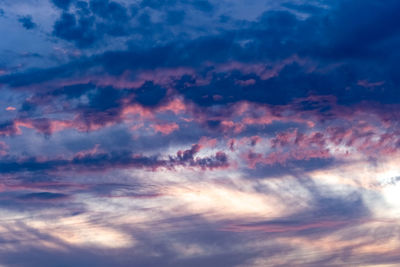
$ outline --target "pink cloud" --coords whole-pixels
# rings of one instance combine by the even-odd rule
[[[163,135],[167,135],[179,129],[179,125],[175,123],[165,123],[161,124],[158,124],[152,125],[152,128],[157,132],[159,132],[163,134]]]
[[[216,138],[209,138],[204,136],[200,139],[199,143],[202,147],[206,147],[213,148],[215,147],[218,141]]]
[[[0,141],[0,156],[4,156],[8,154],[9,146],[4,142]]]
[[[246,86],[253,85],[257,82],[253,79],[249,79],[247,80],[239,80],[235,81],[235,83],[241,86]]]
[[[381,86],[385,84],[385,82],[384,81],[374,82],[370,82],[366,80],[360,80],[356,83],[360,86],[367,88],[371,88]]]

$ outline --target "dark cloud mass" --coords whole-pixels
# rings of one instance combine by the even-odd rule
[[[396,266],[400,264],[399,219],[400,106],[399,51],[400,37],[399,2],[394,0],[285,1],[147,0],[62,0],[16,1],[4,0],[0,5],[0,90],[0,211],[0,265],[9,266],[306,266]]]
[[[61,9],[68,9],[70,5],[73,1],[71,0],[55,0],[51,1],[55,6]]]
[[[30,30],[34,29],[36,26],[36,25],[33,21],[31,16],[25,16],[23,17],[22,17],[18,20],[22,25],[25,29]]]

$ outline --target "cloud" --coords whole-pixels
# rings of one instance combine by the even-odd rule
[[[21,17],[18,21],[21,23],[24,28],[28,30],[32,30],[32,29],[36,28],[37,25],[34,23],[31,16],[24,16],[26,17]]]
[[[202,0],[198,1],[193,1],[192,4],[195,8],[203,12],[211,12],[213,10],[213,6],[209,1],[205,0]]]
[[[38,200],[40,201],[53,200],[62,199],[68,197],[68,196],[63,194],[57,193],[45,192],[41,192],[39,193],[32,193],[23,195],[19,197],[21,200],[32,201]]]
[[[6,265],[185,266],[299,266],[397,264],[400,245],[397,238],[399,200],[398,171],[400,136],[399,52],[398,3],[392,0],[383,3],[373,0],[357,1],[281,1],[245,3],[241,1],[144,0],[135,2],[118,0],[39,0],[36,5],[6,0],[0,30],[6,30],[0,48],[0,86],[3,90],[0,101],[0,167],[0,207],[3,218],[0,222],[0,264]],[[29,42],[16,42],[14,37],[29,35]],[[26,14],[28,8],[33,17]]]
[[[173,169],[178,166],[199,168],[205,170],[219,168],[225,168],[229,166],[228,157],[224,152],[220,151],[213,156],[203,157],[194,157],[200,151],[200,146],[196,144],[190,149],[182,151],[180,149],[175,156],[169,156],[164,159],[156,155],[152,156],[146,156],[126,151],[122,151],[106,153],[107,152],[83,153],[76,153],[71,159],[59,157],[54,159],[41,159],[37,157],[25,158],[20,159],[16,158],[10,158],[2,160],[0,164],[3,174],[11,173],[30,172],[52,172],[54,171],[59,172],[70,171],[74,172],[87,171],[98,172],[118,168],[143,168],[151,170],[156,170],[159,168]]]
[[[74,0],[52,0],[52,3],[57,7],[62,9],[67,10],[73,1]]]
[[[63,13],[59,20],[55,22],[54,28],[54,32],[55,36],[65,39],[69,41],[75,41],[79,47],[84,47],[93,44],[97,37],[92,31],[93,29],[93,18],[87,17],[89,18],[81,18],[77,21],[75,15],[68,13]]]
[[[153,126],[154,130],[157,132],[159,132],[165,135],[167,135],[180,128],[179,127],[176,123],[172,123],[170,124],[157,124]]]
[[[55,23],[53,33],[57,37],[69,41],[74,42],[78,47],[83,48],[88,47],[103,39],[104,35],[119,36],[123,36],[127,34],[127,25],[130,19],[126,7],[114,1],[109,2],[108,0],[94,0],[89,2],[79,1],[74,4],[77,12],[73,13],[67,12],[68,8],[72,1],[57,1],[55,4],[64,10],[59,18]]]
[[[172,10],[167,13],[167,17],[166,20],[168,24],[173,25],[180,24],[184,21],[185,17],[185,12],[181,10]]]

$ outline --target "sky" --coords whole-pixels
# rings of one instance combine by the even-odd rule
[[[102,266],[175,267],[230,266],[234,267],[297,266],[400,266],[400,53],[400,1],[393,0],[122,0],[0,0],[0,266]]]

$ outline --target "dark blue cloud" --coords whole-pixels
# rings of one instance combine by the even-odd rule
[[[83,1],[79,1],[75,3],[76,13],[71,13],[64,11],[54,25],[53,34],[57,37],[74,43],[81,48],[89,47],[101,40],[102,40],[105,35],[116,36],[123,36],[128,34],[130,17],[126,7],[114,1],[102,0],[93,0],[88,3]]]
[[[154,9],[159,9],[170,6],[174,6],[175,5],[179,2],[181,1],[177,0],[167,0],[163,1],[151,0],[143,0],[140,2],[140,6],[144,8],[144,7],[148,7]]]
[[[29,201],[36,200],[54,200],[63,199],[68,197],[69,196],[61,193],[42,192],[38,193],[31,193],[23,195],[19,197],[20,199]]]
[[[90,3],[90,8],[92,13],[108,21],[106,22],[111,24],[121,26],[120,24],[127,23],[130,19],[126,7],[118,3],[113,1],[103,0],[91,0]]]
[[[197,9],[204,12],[209,12],[213,11],[213,5],[207,0],[199,0],[197,1],[192,1],[191,4]]]
[[[148,81],[144,83],[141,87],[135,90],[135,92],[134,101],[139,103],[144,106],[155,106],[157,105],[165,98],[167,91],[166,89],[158,85],[154,85],[153,82]]]
[[[229,166],[228,158],[226,154],[221,151],[212,156],[206,157],[195,157],[200,148],[198,145],[194,145],[191,149],[183,151],[178,151],[176,155],[169,155],[167,159],[162,159],[159,155],[147,156],[135,154],[131,151],[125,150],[98,153],[94,154],[77,154],[73,157],[68,159],[60,157],[43,161],[36,157],[32,157],[21,159],[14,157],[8,157],[0,161],[1,174],[13,173],[36,172],[54,172],[74,171],[79,173],[81,171],[92,171],[97,172],[123,168],[143,168],[153,170],[160,168],[174,169],[177,166],[197,167],[203,169],[223,168]]]
[[[22,25],[22,26],[28,30],[30,30],[36,28],[37,25],[33,22],[33,20],[31,16],[24,16],[26,17],[22,17],[18,20]]]
[[[57,20],[54,26],[54,35],[63,39],[76,42],[77,46],[81,47],[85,47],[90,45],[94,43],[98,37],[94,31],[94,19],[91,17],[82,17],[77,20],[74,14],[67,13],[63,13],[58,21]]]
[[[390,39],[400,32],[398,26],[400,22],[399,18],[396,14],[396,10],[400,8],[398,1],[389,1],[384,4],[377,1],[358,1],[340,1],[338,8],[334,10],[334,15],[328,23],[327,32],[329,35],[329,40],[332,44],[330,56],[335,57],[370,57],[372,53],[380,53],[385,51],[376,51],[376,45],[385,40]],[[354,14],[357,14],[357,19],[354,19]]]
[[[182,10],[172,10],[167,12],[166,21],[168,24],[173,25],[181,24],[184,21],[185,17],[185,12]]]
[[[159,1],[145,0],[138,3],[127,6],[123,3],[115,1],[103,0],[77,1],[62,1],[58,0],[53,3],[64,11],[55,23],[53,32],[54,36],[73,43],[80,48],[88,48],[95,47],[100,41],[114,37],[123,37],[140,36],[152,43],[155,38],[167,38],[171,39],[171,35],[175,35],[167,25],[181,25],[186,14],[181,9],[186,7],[208,13],[213,12],[213,5],[206,1],[178,1],[174,0],[164,1]],[[165,17],[166,24],[154,21],[152,19],[160,16],[153,12],[161,12],[161,17]],[[75,9],[69,9],[68,7],[73,5]]]
[[[52,92],[51,93],[56,96],[61,95],[63,95],[67,97],[68,98],[77,98],[90,91],[94,89],[95,89],[95,85],[90,83],[84,83],[82,84],[68,85],[55,90]]]
[[[74,0],[51,0],[56,7],[60,8],[65,10],[68,9],[71,4]]]

